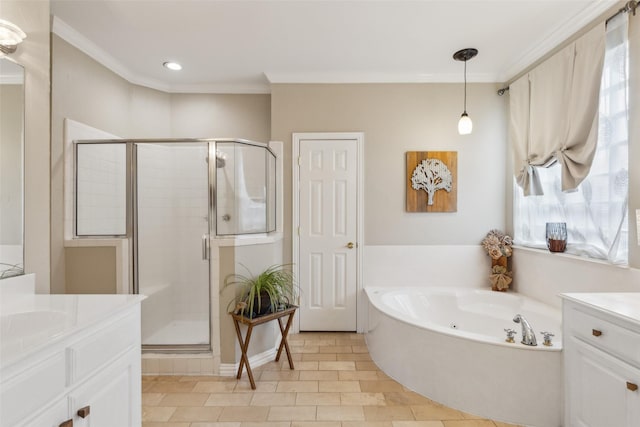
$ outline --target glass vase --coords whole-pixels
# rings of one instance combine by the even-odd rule
[[[567,240],[567,234],[566,223],[562,222],[550,222],[546,224],[546,236],[547,246],[550,252],[564,252],[566,248]]]

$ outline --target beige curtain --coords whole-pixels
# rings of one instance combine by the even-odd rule
[[[562,191],[573,191],[588,174],[596,148],[597,138],[599,95],[605,47],[605,27],[604,22],[510,85],[510,136],[514,156],[515,176],[525,195],[542,195],[542,190],[535,168],[548,166],[556,161],[560,162],[562,169]]]

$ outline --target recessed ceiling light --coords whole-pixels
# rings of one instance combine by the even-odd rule
[[[173,62],[167,61],[169,62],[164,62],[163,65],[164,67],[174,71],[177,71],[182,69],[182,67],[179,63]]]

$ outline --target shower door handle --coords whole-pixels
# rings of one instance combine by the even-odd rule
[[[204,260],[208,260],[209,258],[209,235],[207,234],[203,234],[202,237],[202,259]]]

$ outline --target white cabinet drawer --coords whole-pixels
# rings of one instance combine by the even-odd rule
[[[0,426],[13,426],[18,425],[65,392],[65,354],[61,351],[26,371],[2,383],[0,390]]]
[[[139,329],[130,326],[135,324],[135,314],[131,314],[126,317],[107,327],[100,332],[70,346],[67,350],[70,368],[69,371],[68,386],[91,374],[94,374],[103,365],[116,357],[130,347],[137,344],[139,337]]]
[[[619,357],[624,361],[640,368],[640,334],[603,319],[596,314],[586,312],[581,309],[573,308],[568,316],[566,316],[565,321],[570,333],[582,339],[592,345],[604,351]]]

